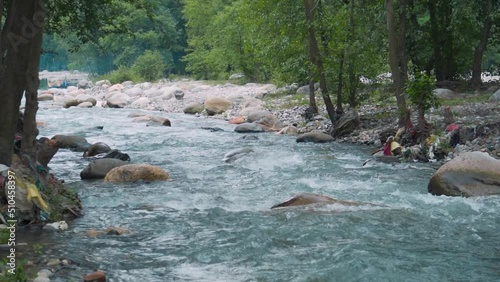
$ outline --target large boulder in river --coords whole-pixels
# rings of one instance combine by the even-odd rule
[[[231,108],[232,104],[230,101],[220,97],[210,97],[206,99],[205,104],[205,108],[207,112],[208,115],[213,115],[220,114],[226,111]]]
[[[147,164],[128,164],[113,169],[109,171],[105,178],[105,181],[110,182],[132,182],[140,180],[148,181],[163,180],[167,180],[171,178],[169,174],[164,170],[160,167]]]
[[[469,152],[460,155],[439,168],[432,177],[428,185],[428,192],[434,195],[460,196],[467,197],[478,196],[495,195],[500,194],[500,161],[491,157],[486,153],[478,152]]]
[[[108,173],[110,171],[114,168],[129,164],[128,162],[117,159],[106,158],[104,159],[98,159],[94,160],[86,167],[81,171],[80,175],[81,179],[103,179]]]
[[[302,193],[295,196],[291,199],[273,206],[271,209],[285,207],[301,206],[305,205],[316,204],[338,204],[352,206],[358,206],[363,204],[363,203],[348,201],[339,200],[329,197],[317,194],[311,193]]]
[[[106,144],[102,142],[97,142],[99,143],[96,143],[87,148],[88,149],[84,152],[83,157],[90,157],[95,156],[99,154],[106,153],[112,150],[111,149],[107,144]]]
[[[74,151],[83,152],[87,150],[91,145],[85,138],[80,136],[62,135],[55,135],[50,139],[60,142],[59,145],[60,144],[59,148],[61,148],[70,149]]]
[[[259,124],[253,123],[242,123],[244,124],[239,124],[234,130],[235,132],[242,133],[255,133],[264,132],[264,130]]]
[[[296,141],[297,143],[302,142],[322,143],[333,142],[335,139],[331,136],[327,134],[320,132],[307,132],[309,133],[302,134],[297,137]]]

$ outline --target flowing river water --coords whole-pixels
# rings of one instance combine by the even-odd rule
[[[57,134],[82,135],[91,143],[102,142],[129,154],[134,163],[148,163],[162,167],[172,175],[172,180],[164,182],[112,184],[101,181],[81,181],[78,175],[88,162],[78,153],[61,149],[51,162],[50,168],[70,186],[77,190],[82,200],[85,216],[70,223],[70,231],[40,235],[47,244],[47,252],[53,256],[73,260],[79,267],[57,272],[50,281],[80,281],[82,276],[97,268],[107,272],[108,281],[500,281],[500,197],[458,198],[432,196],[427,193],[427,183],[435,170],[424,164],[390,164],[370,162],[363,168],[362,163],[369,157],[370,148],[336,143],[324,144],[296,143],[294,137],[267,133],[257,134],[260,140],[242,140],[232,125],[220,120],[177,114],[156,113],[170,119],[173,127],[148,127],[127,117],[133,111],[128,109],[80,108],[60,109],[44,108],[42,103],[38,118],[49,125],[40,129],[40,135],[50,137]],[[344,200],[369,202],[377,205],[349,207],[337,205],[269,210],[272,206],[300,192],[312,192]],[[104,229],[113,226],[129,229],[131,233],[118,236],[108,235],[92,238],[85,236],[86,229]],[[255,152],[228,164],[222,161],[225,152],[242,147],[252,148]],[[200,127],[219,127],[225,131],[212,132]]]

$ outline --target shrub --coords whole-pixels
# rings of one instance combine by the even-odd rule
[[[435,88],[435,79],[430,76],[423,73],[416,73],[414,79],[408,82],[406,88],[406,93],[408,94],[410,102],[416,106],[420,110],[424,112],[428,110],[433,107],[438,108],[441,104],[441,100],[435,95],[433,91]]]
[[[107,80],[114,84],[119,83],[121,83],[125,81],[130,81],[137,82],[143,80],[136,74],[135,74],[133,70],[124,66],[120,66],[118,69],[102,76],[100,79]]]
[[[137,58],[132,66],[132,71],[138,76],[142,78],[147,81],[154,81],[162,78],[166,67],[166,65],[159,51],[154,51],[146,50],[142,55]]]

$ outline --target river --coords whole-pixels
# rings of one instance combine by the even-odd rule
[[[234,126],[220,120],[177,114],[156,113],[170,119],[173,127],[148,127],[127,117],[133,111],[126,109],[45,108],[41,103],[38,119],[49,124],[40,129],[40,135],[50,137],[57,134],[83,135],[90,143],[102,142],[129,154],[134,163],[144,162],[162,167],[173,176],[168,182],[111,184],[100,181],[81,181],[78,175],[88,162],[75,152],[61,149],[50,163],[51,169],[70,186],[77,190],[82,200],[85,216],[70,223],[70,231],[42,236],[47,243],[47,252],[53,256],[72,260],[78,266],[57,272],[50,281],[80,281],[82,276],[97,268],[107,272],[108,281],[500,281],[500,197],[468,198],[435,197],[427,193],[427,183],[435,170],[424,164],[390,164],[370,162],[363,168],[362,163],[369,157],[370,148],[335,143],[327,144],[296,143],[294,137],[268,133],[258,134],[259,140],[240,140],[241,135],[233,131]],[[337,205],[270,210],[272,206],[300,192],[312,192],[344,200],[369,202],[377,205],[350,207]],[[132,233],[119,236],[109,235],[91,239],[84,234],[86,229],[104,229],[113,226],[127,228]],[[255,152],[229,164],[222,161],[225,152],[242,147],[251,147]],[[225,131],[212,132],[200,127],[219,127]]]

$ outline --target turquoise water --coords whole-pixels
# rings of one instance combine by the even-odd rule
[[[223,121],[176,114],[162,114],[172,121],[172,127],[146,127],[144,123],[134,123],[127,116],[133,110],[115,109],[44,109],[42,103],[38,118],[49,126],[41,129],[41,135],[50,137],[56,134],[77,134],[85,136],[91,143],[100,141],[129,154],[134,162],[144,162],[160,166],[170,172],[174,180],[154,183],[110,184],[99,181],[80,181],[79,174],[87,163],[79,153],[61,150],[51,162],[51,168],[81,195],[86,216],[71,223],[69,231],[51,236],[50,253],[55,256],[72,260],[79,266],[58,272],[51,281],[79,281],[84,274],[98,268],[107,272],[109,281],[500,281],[500,197],[464,199],[427,195],[427,183],[434,170],[423,164],[387,164],[370,162],[363,168],[362,163],[369,157],[370,148],[341,144],[312,144],[296,143],[293,137],[266,133],[257,135],[260,140],[248,141],[239,139],[242,135],[232,131],[234,126]],[[270,207],[300,192],[311,192],[346,200],[370,202],[377,206],[348,207],[337,205],[284,209],[270,211]],[[104,236],[94,239],[85,236],[86,229],[103,229],[112,226],[127,228],[132,233],[120,236]],[[251,147],[255,152],[229,164],[222,161],[225,152],[242,147]],[[220,127],[225,132],[209,132],[203,126]],[[104,130],[96,130],[95,126],[104,126]]]

